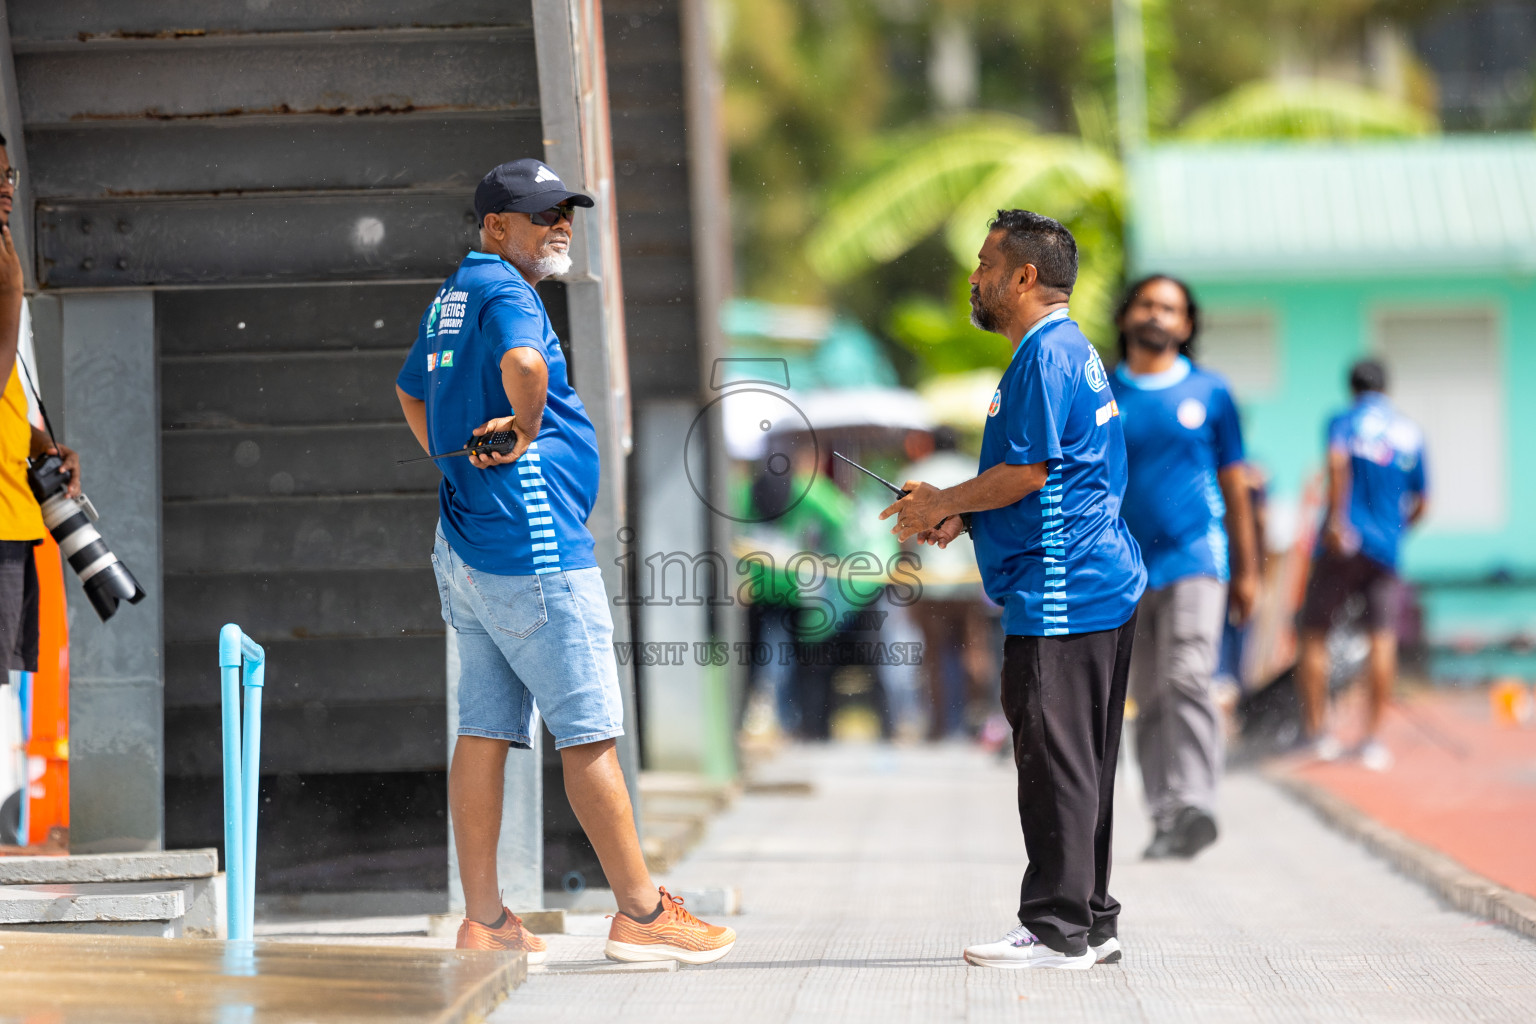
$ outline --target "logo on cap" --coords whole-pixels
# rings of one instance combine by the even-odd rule
[[[545,166],[541,165],[534,179],[535,183],[549,181],[559,184],[560,180],[555,173]]]

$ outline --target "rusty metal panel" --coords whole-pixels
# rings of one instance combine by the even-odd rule
[[[37,210],[39,280],[44,287],[124,287],[184,284],[442,279],[477,239],[471,195],[371,192],[315,195],[43,203]]]
[[[18,91],[24,120],[29,126],[106,119],[221,117],[249,114],[334,113],[360,114],[417,111],[538,109],[538,86],[533,37],[526,29],[472,29],[194,37],[189,39],[46,45],[42,49],[14,44]]]
[[[206,193],[389,188],[459,189],[470,195],[483,172],[496,164],[522,156],[543,154],[541,128],[536,111],[372,117],[332,116],[292,116],[158,122],[125,122],[33,128],[24,133],[33,170],[32,193],[40,197],[106,198],[163,193]]]
[[[7,4],[12,36],[29,41],[67,41],[102,38],[171,38],[234,32],[281,32],[387,28],[485,26],[530,26],[532,17],[530,0],[332,0],[267,0],[263,2],[219,3],[206,0],[142,0],[12,0]]]

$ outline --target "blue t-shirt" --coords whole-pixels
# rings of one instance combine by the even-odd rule
[[[1224,520],[1226,510],[1217,476],[1218,471],[1243,460],[1244,455],[1238,413],[1224,380],[1180,357],[1171,369],[1159,374],[1132,375],[1122,362],[1110,379],[1118,406],[1130,465],[1122,515],[1141,548],[1151,588],[1160,589],[1180,579],[1203,576],[1225,581],[1229,576],[1228,540]]]
[[[983,435],[979,473],[1001,463],[1024,465],[1047,463],[1048,477],[1044,487],[1010,506],[974,513],[972,523],[977,559],[988,596],[1003,606],[1005,634],[1050,636],[1116,629],[1128,620],[1147,586],[1139,548],[1119,513],[1126,482],[1125,443],[1101,359],[1064,308],[1043,318],[1021,341],[992,401]]]
[[[1351,409],[1333,418],[1328,428],[1328,447],[1350,456],[1349,522],[1359,536],[1361,553],[1391,570],[1397,567],[1399,542],[1405,527],[1409,496],[1422,496],[1427,490],[1423,436],[1419,427],[1395,409],[1381,392],[1365,392]]]
[[[479,470],[462,457],[441,460],[440,522],[451,548],[473,568],[499,575],[530,575],[595,566],[592,536],[585,526],[599,490],[599,459],[594,428],[568,378],[565,359],[540,297],[515,268],[498,256],[472,251],[442,286],[421,321],[417,337],[396,382],[409,395],[425,401],[430,452],[454,451],[468,444],[472,430],[492,418],[513,415],[501,375],[501,358],[514,347],[537,349],[548,366],[547,402],[538,436],[517,462]]]

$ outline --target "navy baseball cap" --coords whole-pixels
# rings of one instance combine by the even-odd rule
[[[595,202],[587,195],[567,189],[559,177],[541,161],[533,158],[524,158],[502,164],[494,168],[483,177],[476,190],[474,204],[478,222],[483,222],[487,214],[505,212],[537,213],[569,201],[577,206],[591,208]]]

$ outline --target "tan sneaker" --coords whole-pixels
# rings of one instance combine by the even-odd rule
[[[530,965],[542,963],[547,958],[547,945],[543,939],[527,931],[519,918],[504,907],[507,920],[500,928],[493,928],[467,918],[463,921],[457,933],[456,949],[525,952]]]
[[[713,962],[722,958],[733,949],[736,936],[732,928],[706,924],[685,910],[682,901],[661,888],[662,911],[654,921],[643,925],[622,912],[614,915],[604,953],[610,959],[632,962],[672,960],[695,965]]]

